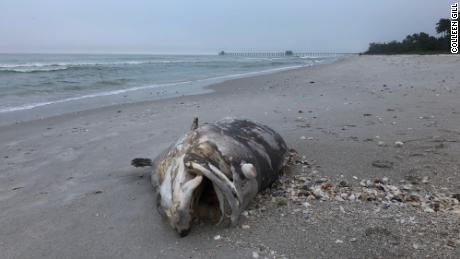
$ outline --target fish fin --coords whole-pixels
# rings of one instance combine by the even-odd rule
[[[252,179],[256,177],[257,175],[257,171],[253,164],[249,163],[241,163],[241,169],[244,175],[247,179]]]
[[[194,117],[191,128],[192,131],[197,129],[198,127],[198,117]]]

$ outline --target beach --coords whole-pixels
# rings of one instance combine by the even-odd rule
[[[0,126],[0,258],[265,258],[422,258],[454,258],[460,256],[460,215],[455,204],[445,211],[429,211],[400,202],[357,201],[324,199],[299,201],[284,193],[285,202],[280,203],[278,197],[256,199],[238,227],[195,225],[188,237],[180,238],[157,213],[148,168],[138,169],[129,166],[133,157],[154,157],[174,142],[189,129],[194,116],[201,122],[212,122],[225,117],[247,118],[266,124],[281,134],[289,145],[306,161],[304,167],[294,166],[292,172],[283,176],[284,182],[299,175],[336,184],[343,181],[360,189],[362,179],[388,178],[393,185],[404,186],[409,182],[420,193],[460,194],[460,73],[460,57],[452,55],[364,56],[348,57],[333,63],[226,81],[209,86],[205,94],[119,105],[69,113],[53,117]],[[383,166],[375,161],[392,163]]]

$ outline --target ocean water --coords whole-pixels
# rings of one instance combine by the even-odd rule
[[[198,94],[208,91],[204,86],[229,79],[318,64],[332,61],[338,57],[321,58],[315,57],[275,57],[271,58],[263,57],[241,57],[202,55],[99,55],[29,54],[0,54],[0,119],[33,117],[38,118],[71,112],[123,103],[135,102],[165,98],[181,95]]]

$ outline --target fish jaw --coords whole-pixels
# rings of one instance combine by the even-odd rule
[[[192,226],[193,216],[193,209],[194,191],[199,187],[204,177],[200,174],[195,174],[184,165],[184,155],[180,155],[175,157],[170,158],[168,165],[164,167],[162,180],[158,190],[159,200],[158,204],[161,214],[165,216],[173,228],[177,231],[180,236],[185,236],[190,230]]]

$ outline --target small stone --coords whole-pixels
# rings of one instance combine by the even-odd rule
[[[333,184],[329,183],[324,183],[326,184],[321,185],[321,189],[322,189],[326,191],[331,190],[334,186]]]
[[[344,243],[343,242],[343,240],[337,239],[335,242],[335,243],[340,244]]]
[[[311,204],[307,202],[303,202],[302,205],[306,208],[308,208],[312,205]]]
[[[361,196],[360,195],[361,200],[365,201],[368,200],[369,195],[367,194],[369,193],[363,192]]]
[[[436,202],[432,204],[432,207],[435,212],[439,211],[440,209],[440,203],[438,202]]]
[[[406,180],[412,184],[417,185],[421,180],[419,176],[413,175],[407,175],[404,177],[405,179]]]
[[[356,197],[354,193],[353,193],[347,198],[351,201],[357,200],[356,199]]]
[[[373,182],[374,183],[374,187],[375,185],[378,189],[382,189],[380,188],[381,186],[379,185],[384,184],[382,179],[377,177],[378,178],[375,178]]]
[[[350,242],[356,242],[357,240],[357,238],[352,238],[351,237]]]
[[[343,180],[339,182],[339,187],[349,187],[350,185],[344,180]]]
[[[386,145],[384,141],[378,141],[377,145],[378,143],[378,146],[385,146]]]
[[[395,147],[403,147],[404,143],[401,141],[396,141],[394,144]]]
[[[407,191],[408,191],[413,189],[413,186],[411,184],[408,184],[404,185],[400,188]]]
[[[434,213],[434,210],[432,208],[425,206],[423,210],[425,212],[430,213]]]
[[[403,197],[402,194],[392,194],[394,195],[389,195],[390,198],[391,196],[390,200],[395,201],[401,202],[403,201]]]
[[[277,207],[278,206],[285,206],[287,205],[287,201],[286,199],[282,197],[278,197],[276,200]]]
[[[258,252],[254,251],[253,253],[252,251],[252,257],[255,258],[259,258],[259,256]]]
[[[307,184],[305,184],[300,187],[301,189],[307,192],[307,193],[311,191],[311,184],[309,183]],[[307,194],[306,196],[308,196]]]
[[[459,217],[460,215],[460,208],[456,207],[458,208],[454,208],[452,211],[452,213],[457,214]]]
[[[392,168],[394,164],[393,162],[385,160],[376,160],[372,162],[372,166],[379,168]]]
[[[324,178],[321,178],[317,180],[316,179],[316,183],[320,184],[323,183],[324,183],[328,181],[328,179],[323,177]]]
[[[364,180],[364,179],[360,181],[360,185],[364,187],[367,187],[371,185],[372,184],[370,180]]]
[[[241,228],[244,229],[248,229],[251,227],[248,225],[242,225]]]
[[[446,147],[444,143],[440,143],[434,146],[436,147],[434,148],[438,149],[445,148]]]
[[[216,235],[215,237],[214,235],[214,240],[218,241],[219,240],[223,239],[222,238],[220,235]]]
[[[384,203],[382,206],[383,209],[387,209],[390,208],[390,204],[388,203]]]
[[[345,200],[339,195],[337,195],[336,197],[335,195],[335,200],[338,201],[342,202],[343,201]]]
[[[457,201],[460,201],[460,193],[456,193],[458,194],[454,194],[453,193],[452,198],[459,200]]]
[[[429,178],[427,176],[423,176],[425,177],[422,177],[422,183],[427,184],[429,182]]]
[[[447,243],[448,246],[452,247],[456,247],[456,245],[454,241],[452,240],[448,240]]]
[[[421,245],[417,244],[418,243],[413,243],[413,245],[412,245],[414,249],[420,249]]]
[[[304,136],[301,136],[300,138],[301,140],[305,140],[308,139]]]
[[[406,201],[415,202],[419,202],[421,200],[420,196],[416,193],[411,193],[406,199]]]

